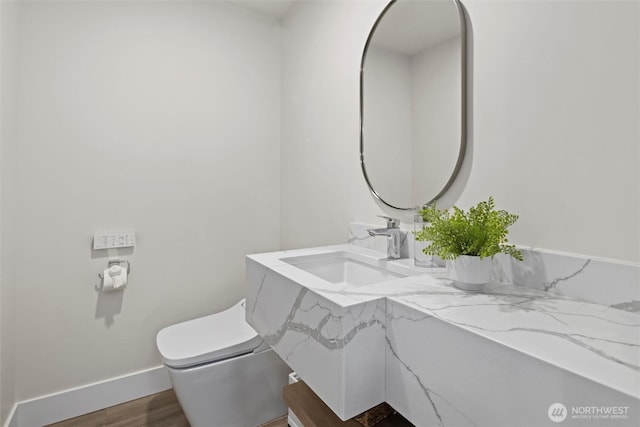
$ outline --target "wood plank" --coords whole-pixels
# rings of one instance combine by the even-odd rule
[[[105,427],[105,410],[100,410],[88,414],[67,420],[52,424],[45,427],[71,427],[75,426],[92,427]]]
[[[188,422],[177,399],[173,390],[168,390],[163,392],[138,399],[61,422],[50,425],[49,427],[134,427],[190,427]]]
[[[258,427],[287,427],[288,425],[288,421],[287,416],[285,416],[269,422]]]
[[[284,387],[283,394],[284,401],[304,425],[304,427],[363,427],[359,423],[353,420],[342,421],[303,381],[302,380]]]
[[[163,392],[149,396],[50,425],[50,427],[189,427],[189,423],[184,415],[173,390]],[[304,424],[304,427],[363,427],[354,420],[344,421],[340,420],[317,396],[303,381],[285,387],[283,393],[284,399]],[[374,427],[412,427],[414,426],[398,414],[394,414],[379,423]],[[287,417],[285,416],[265,424],[259,427],[287,427]]]
[[[305,427],[363,427],[360,423],[352,419],[343,422],[302,380],[298,382],[285,386],[283,392],[285,403],[289,406]],[[413,427],[415,426],[398,413],[396,413],[384,419],[375,425],[375,427]]]
[[[375,425],[374,427],[415,427],[414,425],[401,415],[398,412],[384,419]]]
[[[53,424],[47,427],[190,427],[173,390],[168,390],[163,392],[138,399],[61,422]],[[259,427],[287,427],[287,417],[285,416],[265,424]]]

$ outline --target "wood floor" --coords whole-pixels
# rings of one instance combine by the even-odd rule
[[[173,389],[163,392],[78,417],[50,425],[49,427],[189,427],[189,424],[177,400]],[[260,427],[287,427],[286,416]]]

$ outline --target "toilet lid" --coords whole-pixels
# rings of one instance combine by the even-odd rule
[[[244,299],[232,307],[224,311],[173,325],[163,329],[157,334],[156,342],[159,351],[165,364],[171,367],[182,368],[220,360],[252,351],[261,344],[262,340],[251,326],[245,321],[245,303]]]

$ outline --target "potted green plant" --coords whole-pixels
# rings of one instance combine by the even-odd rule
[[[493,197],[489,197],[488,201],[483,201],[465,211],[454,206],[451,211],[439,210],[435,206],[425,208],[430,219],[430,226],[424,228],[415,234],[417,240],[430,242],[423,250],[424,254],[436,255],[446,260],[449,277],[454,281],[454,285],[465,290],[481,290],[484,285],[490,281],[492,268],[491,258],[498,253],[505,253],[519,260],[523,260],[522,253],[513,245],[508,243],[507,235],[509,227],[517,221],[519,215],[511,214],[503,210],[496,210]]]

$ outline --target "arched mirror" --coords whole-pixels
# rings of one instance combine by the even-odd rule
[[[371,29],[362,57],[360,83],[360,111],[361,117],[360,154],[362,171],[372,194],[383,203],[393,208],[406,210],[435,201],[449,189],[462,165],[466,144],[466,28],[463,9],[458,0],[391,0]]]

